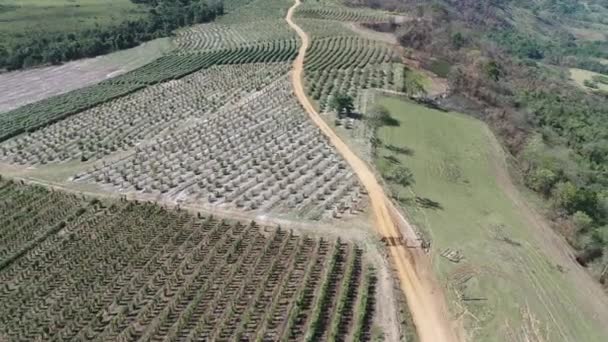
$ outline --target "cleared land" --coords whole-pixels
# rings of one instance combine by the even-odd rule
[[[162,56],[172,50],[173,46],[168,37],[147,42],[137,47],[95,58],[70,62],[60,66],[53,66],[15,72],[0,73],[0,112],[8,111],[27,104],[32,103],[57,95],[69,92],[76,89],[82,88],[125,73],[143,66]]]
[[[494,341],[526,340],[531,341],[600,341],[605,339],[608,313],[605,296],[572,259],[554,259],[552,249],[565,247],[547,242],[557,240],[550,230],[539,233],[541,228],[522,211],[511,195],[518,196],[516,189],[496,172],[506,167],[503,156],[493,148],[498,145],[487,127],[480,121],[455,113],[445,113],[393,98],[380,98],[378,102],[389,110],[399,126],[385,126],[379,129],[378,136],[382,141],[376,161],[384,175],[388,175],[398,166],[406,166],[413,172],[415,184],[407,188],[388,182],[394,196],[401,198],[413,220],[431,239],[434,264],[442,282],[447,284],[453,312],[464,320],[471,340]],[[509,194],[504,190],[508,185],[511,189]]]
[[[362,249],[355,244],[296,235],[289,231],[222,221],[194,216],[183,211],[171,211],[156,205],[127,202],[105,202],[0,180],[0,194],[3,200],[0,207],[0,280],[3,286],[0,292],[0,337],[10,340],[95,339],[104,340],[245,340],[342,340],[350,337],[366,340],[370,337],[375,308],[375,276]]]
[[[608,92],[608,82],[605,83],[594,81],[594,77],[606,77],[608,80],[608,76],[602,74],[587,70],[574,68],[570,68],[570,77],[576,84],[585,89],[590,90],[598,89],[599,90]],[[587,82],[591,82],[598,88],[593,88],[589,87],[589,83]]]

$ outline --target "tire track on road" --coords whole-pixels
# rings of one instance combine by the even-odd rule
[[[401,288],[406,297],[420,341],[429,342],[458,341],[462,340],[462,333],[456,334],[451,323],[444,295],[433,273],[429,258],[419,249],[410,249],[400,245],[387,247],[392,258]],[[293,65],[292,78],[293,89],[298,100],[311,119],[329,139],[336,149],[350,165],[367,191],[375,218],[375,228],[382,237],[389,237],[398,238],[402,236],[398,227],[393,220],[399,217],[383,189],[368,165],[353,152],[321,117],[307,97],[304,89],[302,80],[305,54],[311,41],[305,31],[293,21],[293,15],[297,7],[301,4],[301,0],[295,0],[294,5],[289,8],[285,20],[301,39],[301,45]],[[407,237],[415,236],[415,232],[410,224],[402,218],[400,223]]]

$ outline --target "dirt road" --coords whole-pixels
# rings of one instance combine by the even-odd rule
[[[424,342],[459,341],[461,334],[456,334],[451,324],[445,298],[432,272],[432,268],[426,255],[419,249],[409,249],[403,246],[388,247],[399,279],[401,288],[405,294],[420,340]],[[336,149],[350,165],[368,192],[375,219],[375,226],[379,234],[384,237],[393,237],[397,238],[402,236],[398,227],[393,220],[397,220],[397,216],[388,198],[368,165],[353,152],[336,134],[321,117],[305,94],[302,79],[305,54],[310,42],[307,34],[292,20],[295,9],[301,4],[300,0],[295,0],[295,4],[287,12],[286,20],[289,25],[300,37],[302,44],[293,65],[292,80],[294,91],[299,101],[312,120],[329,139]],[[404,220],[398,222],[406,232],[405,236],[412,236],[414,229]]]

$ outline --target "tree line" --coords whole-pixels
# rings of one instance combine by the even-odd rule
[[[564,0],[550,0],[535,2],[519,0],[448,1],[429,4],[422,0],[399,0],[391,3],[414,8],[415,20],[399,24],[393,30],[402,45],[408,48],[412,56],[427,61],[429,55],[445,60],[452,65],[448,78],[452,95],[442,103],[451,109],[482,117],[494,130],[518,161],[525,185],[542,195],[553,208],[551,218],[555,226],[578,251],[577,260],[584,265],[601,262],[603,254],[608,254],[608,94],[585,92],[570,82],[567,67],[576,67],[602,73],[593,81],[603,83],[608,77],[608,65],[601,63],[601,59],[608,59],[608,43],[604,41],[587,41],[576,39],[561,23],[567,18],[587,19],[592,17],[587,8]],[[538,22],[538,31],[525,25],[514,25],[504,20],[514,6],[530,12]],[[382,2],[371,0],[347,0],[352,4],[384,7]],[[605,271],[599,278],[608,284],[608,275]],[[608,10],[605,0],[602,8]]]
[[[144,4],[149,8],[147,14],[139,19],[126,21],[116,26],[100,27],[67,33],[48,32],[0,43],[0,69],[13,70],[47,64],[57,64],[66,61],[88,57],[92,57],[136,46],[146,41],[170,35],[172,31],[180,27],[212,21],[218,16],[224,13],[223,2],[214,0],[131,0],[132,2]]]

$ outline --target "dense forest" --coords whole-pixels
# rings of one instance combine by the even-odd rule
[[[92,29],[70,33],[58,33],[50,32],[8,41],[0,43],[0,69],[12,70],[45,64],[56,64],[66,61],[87,57],[92,57],[111,52],[136,46],[141,43],[149,40],[170,35],[172,31],[179,27],[211,21],[217,16],[223,14],[223,3],[219,0],[131,0],[132,2],[145,5],[149,9],[147,15],[140,19],[126,21],[118,25],[105,27],[100,26]]]
[[[396,10],[414,8],[412,20],[393,26],[392,30],[411,57],[423,61],[438,59],[451,65],[448,77],[452,94],[443,105],[480,116],[488,122],[516,158],[525,184],[547,199],[551,206],[551,217],[556,227],[578,251],[577,259],[582,265],[598,264],[600,281],[608,283],[604,265],[608,259],[608,93],[586,91],[569,82],[568,68],[580,68],[608,75],[608,31],[597,39],[581,39],[573,34],[573,27],[589,33],[598,26],[600,35],[608,20],[608,0],[587,1],[584,6],[579,2],[560,0],[525,1],[521,0],[439,0],[433,1],[411,0],[348,0],[352,6],[366,6]],[[607,80],[602,76],[596,76],[595,81]]]

